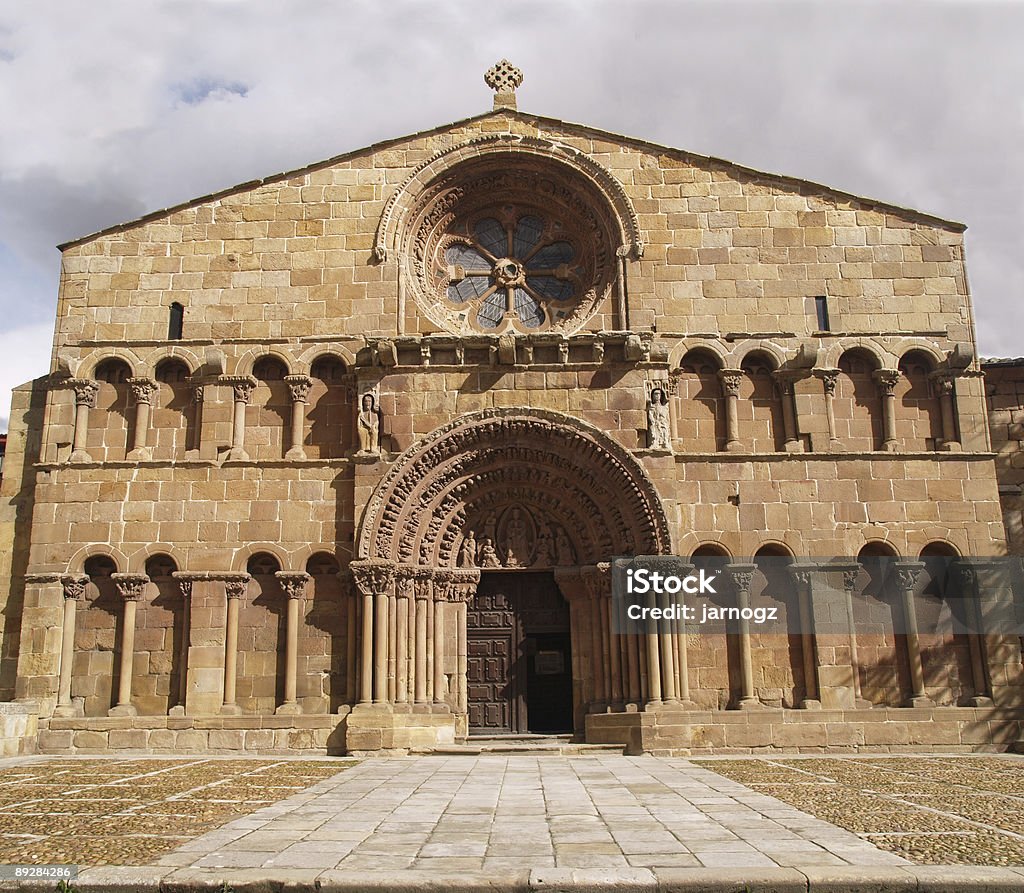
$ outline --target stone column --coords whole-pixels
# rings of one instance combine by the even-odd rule
[[[973,695],[965,700],[965,705],[975,707],[988,707],[993,705],[992,690],[986,665],[984,620],[980,604],[980,594],[976,569],[965,561],[959,561],[951,568],[959,587],[960,599],[964,616],[965,633],[968,643],[971,665]]]
[[[433,595],[432,591],[433,583],[431,570],[426,569],[417,570],[415,581],[415,629],[414,692],[415,703],[422,705],[428,704],[427,633],[427,616],[428,606],[432,601]]]
[[[173,575],[178,585],[182,598],[182,623],[181,636],[178,659],[179,665],[179,673],[177,699],[177,704],[171,708],[168,715],[177,716],[185,715],[187,695],[188,667],[188,661],[191,633],[191,604],[193,584],[193,578],[175,571]]]
[[[310,576],[304,572],[276,571],[275,576],[287,598],[285,672],[283,703],[276,708],[275,713],[285,715],[296,715],[302,712],[297,700],[298,633],[299,633],[301,603]]]
[[[726,451],[735,452],[744,450],[743,444],[739,440],[738,404],[740,383],[743,375],[742,370],[722,369],[718,373],[726,405]]]
[[[133,446],[127,457],[129,461],[146,460],[151,459],[151,451],[148,444],[148,435],[150,424],[152,398],[157,388],[156,383],[146,378],[129,378],[128,382],[135,405],[135,426]]]
[[[224,677],[222,713],[232,715],[240,714],[241,710],[236,701],[237,668],[239,604],[245,593],[250,579],[248,574],[225,577],[225,589],[227,601],[225,628]]]
[[[226,459],[247,461],[249,456],[245,449],[246,408],[250,401],[257,382],[255,378],[251,376],[222,377],[221,382],[230,385],[233,389],[234,406],[231,447],[226,455]]]
[[[388,602],[393,592],[395,569],[392,563],[379,559],[366,559],[351,562],[349,566],[356,584],[363,598],[363,631],[360,694],[360,703],[386,703],[388,699],[388,682],[386,671],[388,656]]]
[[[345,649],[345,703],[353,705],[358,702],[357,675],[357,641],[358,619],[357,602],[358,594],[350,573],[347,569],[338,573],[340,579],[345,609],[346,626]]]
[[[290,448],[287,452],[285,458],[295,460],[304,460],[306,456],[303,446],[305,427],[305,417],[309,391],[312,385],[312,380],[306,375],[288,375],[284,378],[288,385],[292,402],[291,431],[291,441]]]
[[[456,610],[456,682],[455,689],[456,695],[455,704],[457,714],[468,714],[468,634],[467,625],[468,603],[475,598],[480,579],[480,571],[475,568],[461,568],[452,571],[454,578],[451,597]]]
[[[677,681],[678,698],[682,706],[688,709],[694,709],[697,705],[690,699],[690,693],[688,673],[687,635],[684,617],[672,622]],[[694,567],[688,564],[680,565],[679,574],[684,578],[693,572]]]
[[[99,386],[97,381],[85,379],[72,379],[67,383],[74,390],[76,408],[72,451],[68,461],[75,462],[91,462],[92,458],[87,450],[87,443],[89,416],[89,411],[96,407]]]
[[[796,591],[799,609],[800,638],[805,691],[805,696],[799,705],[801,709],[820,709],[821,705],[814,640],[814,625],[812,617],[811,604],[813,593],[813,573],[811,568],[795,566],[789,568]]]
[[[434,593],[433,606],[434,616],[432,632],[432,697],[435,705],[445,704],[445,675],[444,670],[445,648],[445,605],[451,597],[451,590],[454,582],[452,572],[447,570],[437,570],[434,575]]]
[[[852,673],[852,684],[855,706],[863,709],[873,707],[871,702],[863,698],[862,691],[855,619],[853,601],[853,594],[862,569],[858,564],[839,568],[842,572],[845,597],[845,605],[849,635],[850,658]]]
[[[835,416],[834,401],[840,369],[821,369],[816,372],[823,385],[829,446],[830,451],[840,451],[844,446],[837,437]]]
[[[593,585],[598,587],[598,598],[601,605],[603,628],[608,629],[608,695],[611,707],[616,710],[624,709],[624,685],[621,655],[622,636],[616,633],[615,608],[611,595],[611,565],[607,561],[596,565],[595,572],[591,577]]]
[[[648,693],[647,702],[648,708],[661,706],[663,699],[660,646],[660,637],[656,631],[645,633],[643,637],[646,645]],[[653,609],[657,606],[657,597],[652,591],[646,597],[646,607]]]
[[[799,438],[795,407],[795,382],[796,378],[793,372],[786,370],[776,370],[773,374],[783,413],[785,452],[803,452],[803,445]]]
[[[749,625],[749,620],[740,618],[737,623],[739,631],[740,696],[736,709],[755,709],[761,706],[759,699],[755,695]],[[727,567],[726,571],[735,592],[737,607],[742,611],[749,607],[749,592],[756,565],[736,564]]]
[[[899,372],[895,370],[878,370],[873,374],[883,396],[883,418],[884,440],[882,447],[884,451],[896,451],[898,447],[896,436],[895,416],[896,410],[895,387],[899,380]]]
[[[131,704],[132,681],[135,645],[136,610],[138,601],[142,598],[145,585],[150,581],[146,575],[114,573],[110,576],[116,586],[124,607],[119,663],[119,681],[117,702],[107,713],[112,716],[135,716],[138,710]]]
[[[63,619],[58,684],[58,697],[54,717],[69,717],[79,715],[71,697],[75,634],[76,630],[76,611],[78,602],[84,599],[85,588],[90,578],[85,575],[65,575],[60,578],[64,596]]]
[[[399,567],[396,573],[395,589],[396,601],[396,633],[395,637],[396,653],[395,657],[396,673],[396,702],[402,704],[410,702],[409,671],[409,604],[415,602],[414,589],[413,568]]]
[[[662,674],[662,689],[664,701],[677,703],[679,699],[676,685],[675,652],[674,636],[672,630],[674,624],[666,619],[658,622],[660,630],[658,634]],[[661,592],[658,597],[658,606],[664,612],[672,601],[672,597],[667,592]]]
[[[918,561],[896,561],[893,566],[895,575],[901,594],[905,628],[905,638],[912,688],[911,696],[904,704],[909,707],[934,707],[934,702],[927,697],[924,679],[914,595],[916,585],[925,563]]]
[[[589,610],[591,630],[591,646],[593,689],[594,698],[591,707],[591,712],[603,712],[606,708],[609,700],[605,675],[605,657],[602,636],[602,606],[600,596],[600,586],[593,583],[592,575],[588,574],[584,577],[589,595]]]
[[[940,448],[945,451],[952,451],[957,452],[961,450],[961,445],[957,437],[956,429],[954,396],[955,392],[954,377],[947,373],[940,373],[932,375],[932,380],[939,394],[943,434]]]

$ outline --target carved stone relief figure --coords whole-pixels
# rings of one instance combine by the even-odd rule
[[[671,450],[669,408],[667,396],[664,389],[660,387],[656,387],[651,390],[647,411],[648,432],[648,448],[659,450]]]
[[[532,566],[537,567],[547,567],[554,564],[554,543],[551,531],[547,524],[542,521],[538,529],[537,544]]]
[[[379,453],[379,440],[380,416],[374,395],[368,392],[363,395],[361,401],[361,409],[358,416],[357,427],[359,446],[358,455],[373,455]]]
[[[479,563],[481,567],[488,568],[500,567],[501,564],[497,556],[493,541],[490,537],[485,537],[480,548],[479,557]]]
[[[527,523],[520,508],[516,506],[510,510],[504,533],[507,557],[505,566],[512,567],[528,566],[531,552],[530,538]]]
[[[568,536],[562,527],[558,527],[558,531],[556,537],[556,548],[557,564],[560,566],[569,566],[575,564],[575,554]]]
[[[461,547],[459,557],[459,567],[475,567],[477,564],[477,546],[474,531],[470,528],[466,533]]]

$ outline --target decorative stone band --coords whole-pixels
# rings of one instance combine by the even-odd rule
[[[308,574],[304,572],[282,571],[276,571],[275,576],[288,599],[298,599],[305,595],[306,586],[310,578]]]
[[[248,404],[251,398],[252,393],[257,385],[257,380],[252,376],[223,376],[219,379],[219,383],[233,387],[233,395],[235,401]]]
[[[433,572],[435,584],[435,598],[439,601],[445,601],[454,603],[471,601],[475,595],[480,578],[480,570],[473,568],[461,568],[437,570]]]
[[[88,575],[61,575],[59,579],[62,585],[64,597],[66,599],[81,600],[84,596],[85,588],[90,579]],[[33,575],[36,576],[45,576],[43,575]],[[48,577],[51,575],[44,575]]]
[[[119,594],[124,601],[137,601],[141,599],[143,594],[145,585],[150,582],[150,578],[144,574],[129,574],[115,573],[110,576],[117,588]]]
[[[128,382],[131,392],[133,400],[137,403],[151,403],[153,395],[158,387],[155,382],[146,378],[129,378]]]
[[[69,575],[56,572],[47,572],[43,573],[25,573],[24,580],[26,584],[37,585],[52,583],[61,581],[64,577]]]
[[[90,408],[95,408],[96,404],[99,385],[97,381],[86,379],[68,379],[66,383],[75,393],[76,404]]]

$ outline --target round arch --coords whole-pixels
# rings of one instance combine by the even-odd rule
[[[672,553],[669,529],[659,496],[642,466],[628,452],[596,428],[561,413],[520,408],[486,410],[457,418],[406,450],[379,485],[364,513],[357,546],[357,557],[447,568],[457,564],[460,543],[471,529],[485,538],[489,528],[500,529],[510,518],[527,523],[538,538],[546,528],[554,541],[563,535],[569,546],[559,548],[558,564],[594,564],[616,555]]]
[[[274,347],[266,346],[259,346],[251,349],[237,359],[235,366],[235,375],[251,375],[255,364],[260,360],[266,358],[276,359],[284,365],[287,374],[291,374],[294,363],[294,359],[286,353]]]

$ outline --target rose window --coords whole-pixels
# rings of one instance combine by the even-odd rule
[[[453,235],[443,253],[447,280],[446,297],[455,310],[465,313],[474,327],[484,330],[498,329],[507,319],[526,331],[543,328],[564,318],[580,298],[580,280],[576,250],[557,224],[549,224],[536,215],[509,213],[503,218],[484,216],[468,226],[465,235]]]

